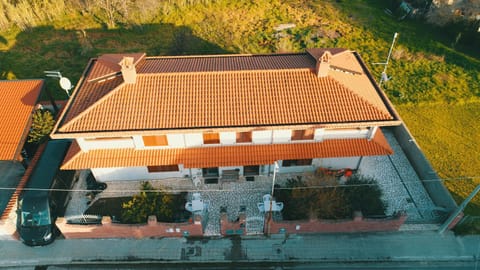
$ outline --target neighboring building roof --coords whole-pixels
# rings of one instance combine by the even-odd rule
[[[108,55],[92,60],[52,134],[53,138],[86,137],[85,133],[107,136],[112,133],[162,130],[162,133],[178,130],[259,127],[270,127],[304,125],[325,125],[358,123],[384,125],[396,125],[400,123],[384,94],[378,88],[357,53],[343,49],[310,49],[305,53],[261,55],[224,55],[173,57],[146,57],[142,54]],[[113,64],[124,56],[133,57],[136,70],[136,83],[128,84],[123,81],[120,65]],[[328,76],[319,78],[315,72],[318,59],[328,50],[332,54]]]
[[[15,160],[19,159],[20,152],[22,148],[29,130],[31,122],[31,116],[43,86],[43,80],[13,80],[11,81],[0,81],[0,99],[3,103],[0,107],[0,160]]]
[[[65,170],[114,167],[156,166],[163,165],[184,164],[185,168],[203,168],[225,166],[272,164],[277,160],[302,159],[382,155],[392,154],[393,152],[382,132],[378,130],[373,139],[338,139],[326,140],[322,142],[310,143],[275,144],[263,145],[244,145],[209,147],[165,149],[146,149],[142,150],[130,148],[126,149],[101,149],[82,152],[76,143],[72,144],[61,168]]]

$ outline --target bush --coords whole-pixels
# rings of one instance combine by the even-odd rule
[[[50,133],[54,127],[55,123],[52,113],[48,110],[42,109],[37,109],[34,113],[32,119],[32,124],[30,132],[28,136],[28,143],[40,144],[47,140]]]
[[[174,220],[175,201],[173,195],[155,190],[149,182],[143,182],[140,194],[134,195],[131,200],[122,204],[123,211],[122,212],[122,222],[127,223],[145,223],[149,215],[155,215],[159,221],[166,221],[170,222]]]
[[[382,195],[382,192],[377,183],[373,178],[369,178],[356,174],[354,174],[347,182],[344,189],[346,197],[351,207],[352,211],[361,211],[364,216],[379,215],[385,215],[386,203],[381,199]]]
[[[306,183],[300,177],[288,179],[284,190],[278,187],[275,191],[275,197],[284,203],[284,208],[282,212],[284,220],[301,220],[310,218],[329,219],[342,219],[352,217],[354,211],[361,211],[366,216],[374,216],[385,215],[386,204],[381,200],[382,193],[375,180],[354,174],[348,181],[346,185],[329,186],[319,187],[308,187]]]

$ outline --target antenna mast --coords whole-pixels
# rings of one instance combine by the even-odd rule
[[[389,51],[386,62],[382,63],[374,63],[372,64],[377,64],[384,65],[384,69],[381,75],[379,82],[379,86],[381,86],[383,82],[385,82],[389,80],[390,79],[387,75],[386,71],[387,71],[388,64],[391,57],[391,56],[395,42],[398,36],[398,34],[399,33],[395,32],[393,38],[391,46],[389,50]]]

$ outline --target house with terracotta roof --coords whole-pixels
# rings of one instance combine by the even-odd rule
[[[51,135],[53,139],[68,138],[74,141],[61,168],[71,170],[90,169],[98,181],[163,179],[175,177],[190,178],[198,184],[217,183],[222,180],[253,179],[260,175],[271,175],[276,161],[279,165],[279,173],[314,171],[318,168],[341,169],[356,169],[363,156],[390,155],[393,151],[380,128],[390,126],[399,126],[401,121],[385,95],[376,84],[358,53],[345,49],[309,49],[303,53],[260,55],[214,55],[167,57],[148,57],[143,53],[123,54],[106,54],[90,61]]]
[[[25,144],[32,120],[32,115],[44,85],[43,80],[12,80],[8,81],[0,81],[0,99],[4,103],[0,107],[0,185],[3,189],[0,190],[0,210],[2,214],[7,206],[11,207],[13,205],[8,205],[9,201],[14,191],[25,172],[24,158],[21,154]]]

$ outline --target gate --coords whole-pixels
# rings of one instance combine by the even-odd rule
[[[262,216],[258,216],[254,217],[250,217],[246,218],[246,226],[245,224],[246,230],[246,234],[249,235],[255,235],[264,234],[264,217]]]

